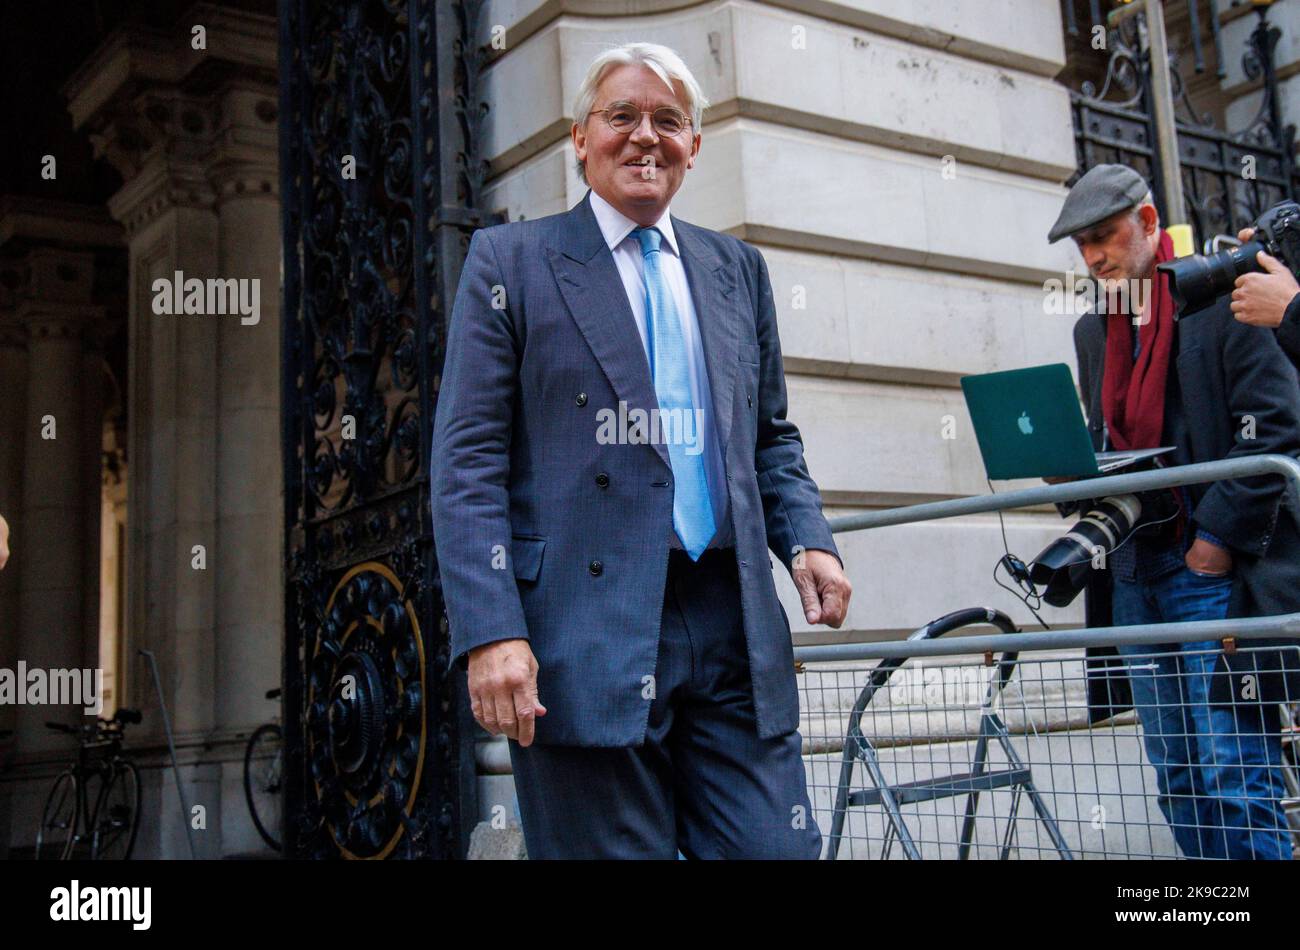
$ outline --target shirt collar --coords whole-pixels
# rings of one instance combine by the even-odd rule
[[[605,241],[611,252],[620,245],[639,225],[624,215],[592,189],[590,192],[592,209]],[[653,226],[659,230],[665,243],[675,256],[680,256],[671,222],[670,209],[666,208],[659,220]]]

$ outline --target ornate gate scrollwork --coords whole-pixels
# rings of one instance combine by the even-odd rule
[[[463,678],[446,674],[449,647],[430,524],[428,465],[438,377],[444,353],[446,316],[473,229],[487,222],[476,206],[486,166],[477,157],[477,132],[485,111],[476,95],[483,51],[473,40],[482,0],[280,0],[281,154],[284,247],[282,368],[286,629],[283,678],[285,854],[295,857],[442,858],[463,856],[477,815],[473,720],[461,695]]]
[[[402,584],[385,564],[369,561],[351,569],[339,580],[326,606],[324,622],[308,667],[306,753],[317,799],[325,805],[324,823],[343,855],[350,857],[386,857],[397,846],[417,797],[427,742],[424,708],[426,662],[419,622],[412,603],[404,597]]]
[[[1300,197],[1300,169],[1296,168],[1295,126],[1283,126],[1280,116],[1278,79],[1272,61],[1281,30],[1267,20],[1267,6],[1255,10],[1256,23],[1240,53],[1244,75],[1251,81],[1262,81],[1259,110],[1241,129],[1229,132],[1218,129],[1212,117],[1195,110],[1174,51],[1170,52],[1170,74],[1177,126],[1179,159],[1186,211],[1199,239],[1204,240],[1221,233],[1234,235],[1279,200]],[[1152,183],[1158,207],[1165,209],[1165,184],[1161,179],[1156,130],[1152,114],[1152,89],[1149,55],[1143,44],[1144,14],[1137,14],[1108,32],[1106,47],[1109,53],[1100,91],[1092,82],[1083,82],[1079,92],[1071,93],[1079,175],[1101,162],[1121,162],[1135,168]],[[1226,54],[1217,26],[1217,13],[1210,18],[1221,78]],[[1190,23],[1198,73],[1205,67],[1196,18]]]

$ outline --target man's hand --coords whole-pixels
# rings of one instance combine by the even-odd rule
[[[806,549],[795,556],[792,577],[801,599],[807,621],[812,624],[823,623],[833,628],[839,628],[846,617],[852,590],[851,584],[843,572],[838,559],[829,552],[816,549]]]
[[[9,542],[9,526],[3,516],[0,516],[0,569],[4,568],[10,556]]]
[[[504,734],[526,748],[532,743],[534,736],[534,719],[546,715],[546,709],[538,699],[537,677],[538,665],[527,640],[516,638],[489,643],[468,651],[468,683],[472,712],[477,722],[492,735]]]
[[[1230,551],[1203,538],[1197,538],[1185,555],[1185,564],[1192,571],[1203,574],[1225,575],[1230,572],[1233,566],[1233,560]]]
[[[1300,285],[1285,265],[1261,250],[1256,258],[1264,269],[1265,273],[1246,273],[1236,279],[1230,306],[1235,318],[1240,322],[1254,326],[1276,328],[1282,323],[1287,307],[1300,291]]]
[[[1265,270],[1264,274],[1247,274],[1237,278],[1230,307],[1237,321],[1251,325],[1276,328],[1282,323],[1286,308],[1300,290],[1300,286],[1284,265],[1266,253],[1260,251],[1256,259]],[[1237,237],[1243,244],[1253,239],[1254,233],[1253,227],[1240,230]]]

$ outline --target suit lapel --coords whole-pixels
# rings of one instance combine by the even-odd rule
[[[644,348],[616,265],[604,239],[589,203],[590,192],[567,214],[559,249],[549,248],[547,253],[560,290],[567,307],[621,402],[625,403],[629,411],[640,408],[648,413],[658,405]],[[652,447],[670,470],[671,465],[666,446],[656,442]]]
[[[590,192],[567,215],[559,248],[547,248],[547,257],[566,305],[618,397],[631,410],[639,407],[648,413],[659,406],[642,341],[621,278],[590,206]],[[713,400],[716,430],[723,458],[730,433],[738,344],[737,316],[732,296],[735,286],[734,266],[718,259],[703,231],[672,216],[672,220],[697,315]],[[666,446],[659,442],[652,446],[667,467],[672,468]]]

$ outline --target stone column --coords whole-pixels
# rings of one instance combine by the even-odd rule
[[[25,437],[27,370],[26,327],[18,321],[14,309],[14,300],[0,300],[0,404],[6,408],[0,414],[0,513],[10,525],[12,545],[22,543],[22,480]],[[14,669],[18,654],[18,624],[22,559],[15,556],[0,574],[0,668]],[[13,730],[16,707],[0,705],[0,730]]]
[[[86,451],[98,456],[98,444],[85,444],[87,391],[97,382],[84,379],[82,336],[88,326],[102,317],[102,309],[90,303],[93,283],[93,254],[40,247],[26,257],[28,282],[16,312],[29,331],[23,470],[22,552],[23,563],[19,618],[18,657],[31,667],[47,671],[94,666],[87,656],[88,633],[85,600],[87,530]],[[64,746],[63,739],[42,727],[45,720],[77,722],[83,713],[70,707],[23,705],[18,708],[16,739],[24,752]]]
[[[224,277],[259,282],[257,317],[224,317],[217,322],[220,355],[218,436],[222,451],[217,454],[217,548],[222,561],[216,573],[216,718],[224,726],[252,728],[276,708],[265,700],[265,691],[280,684],[283,596],[279,583],[282,557],[282,480],[280,430],[280,219],[275,86],[241,79],[221,93],[215,155],[209,174],[217,195],[219,273]]]
[[[160,147],[110,201],[110,212],[126,226],[129,252],[128,456],[133,474],[128,483],[127,667],[122,678],[122,703],[154,710],[144,729],[160,739],[161,723],[148,666],[135,659],[140,648],[156,656],[174,730],[179,734],[203,733],[213,727],[215,480],[217,392],[217,328],[215,319],[205,315],[154,314],[154,281],[217,277],[217,217],[200,158],[207,138],[182,131],[205,121],[206,111],[176,96],[149,97],[143,112]]]
[[[86,129],[98,152],[118,169],[125,182],[108,209],[126,228],[130,257],[127,614],[122,702],[146,709],[146,732],[161,740],[159,709],[147,666],[134,659],[140,647],[156,654],[190,804],[205,807],[207,828],[194,836],[198,855],[209,858],[259,845],[242,798],[242,744],[250,728],[278,711],[262,695],[278,681],[282,633],[279,411],[279,230],[274,19],[200,2],[185,19],[206,26],[208,50],[193,50],[187,25],[170,34],[125,26],[67,85],[74,127]],[[244,325],[238,312],[214,312],[206,299],[202,313],[155,313],[155,280],[171,291],[179,280],[258,281],[258,322]],[[150,787],[157,818],[141,853],[153,856],[189,855],[171,774],[163,772]]]

